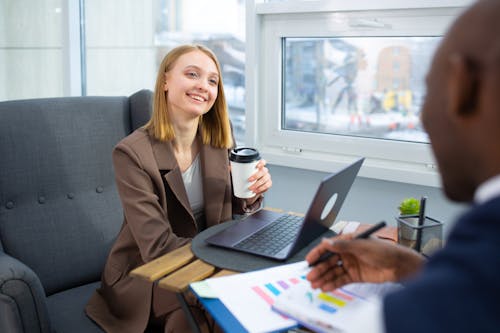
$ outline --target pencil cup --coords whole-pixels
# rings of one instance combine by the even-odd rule
[[[425,216],[423,223],[419,225],[419,215],[403,215],[396,217],[398,228],[398,243],[413,249],[423,254],[428,256],[430,255],[443,246],[442,228],[442,223],[432,218]]]

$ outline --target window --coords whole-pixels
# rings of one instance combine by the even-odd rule
[[[243,143],[245,132],[245,2],[241,0],[220,0],[206,1],[184,0],[110,0],[106,1],[94,0],[67,1],[59,0],[0,0],[0,100],[79,95],[129,95],[141,89],[153,89],[158,67],[165,54],[175,46],[185,43],[199,43],[210,47],[218,57],[221,64],[226,95],[237,142]]]
[[[35,1],[1,0],[0,6],[0,100],[18,99],[53,96],[64,96],[65,69],[63,65],[65,53],[63,29],[64,23],[63,15],[62,0]]]
[[[424,77],[430,60],[439,40],[437,37],[374,37],[310,38],[284,38],[282,48],[284,56],[283,81],[282,129],[320,133],[417,142],[429,142],[420,124],[419,115],[424,94]]]
[[[255,117],[247,122],[248,140],[259,148],[270,163],[323,171],[335,170],[361,156],[367,157],[360,176],[435,186],[439,186],[439,180],[426,135],[419,121],[419,115],[425,93],[424,78],[435,50],[448,26],[470,1],[437,1],[418,4],[408,1],[399,1],[380,5],[370,1],[359,0],[350,2],[310,1],[253,2],[247,15],[248,28],[255,33],[255,39],[247,42],[248,65],[256,70],[247,71],[247,87],[255,87],[255,91],[248,89],[249,110],[256,110]]]
[[[87,95],[129,95],[143,88],[154,89],[157,71],[161,61],[167,52],[176,46],[187,43],[203,44],[211,49],[217,56],[221,64],[223,81],[230,114],[237,142],[242,143],[245,135],[245,81],[244,77],[245,65],[245,20],[243,0],[220,0],[206,1],[184,0],[158,0],[136,1],[110,0],[105,2],[98,0],[85,0],[87,73]]]

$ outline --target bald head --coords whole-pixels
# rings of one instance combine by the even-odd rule
[[[486,180],[500,173],[500,97],[500,38],[496,35],[500,28],[500,0],[484,0],[479,1],[461,15],[454,23],[444,38],[434,57],[427,79],[427,94],[422,113],[422,121],[429,135],[435,157],[438,163],[445,192],[450,199],[461,201],[471,201],[478,186]]]
[[[466,11],[457,19],[448,32],[443,43],[447,45],[449,52],[455,52],[466,55],[479,62],[488,62],[498,58],[500,49],[500,38],[498,38],[498,32],[500,32],[500,1],[496,0],[480,0]]]

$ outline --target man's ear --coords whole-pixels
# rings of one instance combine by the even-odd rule
[[[478,101],[479,81],[479,72],[476,64],[462,54],[454,53],[449,58],[449,75],[448,86],[449,112],[450,112],[457,116],[463,116],[472,115],[476,110]]]

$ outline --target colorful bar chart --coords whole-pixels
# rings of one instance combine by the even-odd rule
[[[309,291],[305,292],[304,298],[311,307],[312,308],[316,308],[330,315],[334,314],[349,303],[360,297],[350,291],[340,288],[331,292]],[[295,285],[302,283],[309,283],[305,280],[305,276],[295,277],[274,281],[251,287],[254,292],[269,305],[272,306],[278,296]]]
[[[295,285],[299,284],[300,282],[305,280],[305,276],[298,277],[294,277],[286,279],[279,280],[271,282],[265,283],[261,285],[252,286],[251,289],[261,298],[269,305],[273,305],[275,298],[281,294],[284,291]]]
[[[249,332],[266,332],[283,330],[295,326],[298,322],[309,325],[313,328],[322,331],[331,331],[327,328],[345,330],[350,327],[364,327],[362,322],[357,320],[360,310],[371,314],[379,303],[374,297],[380,294],[381,287],[370,284],[351,284],[330,292],[323,292],[318,289],[312,289],[310,283],[306,280],[304,275],[308,270],[308,262],[299,262],[258,271],[206,280],[210,286],[224,304]],[[365,332],[370,331],[365,329],[356,331]]]
[[[315,307],[329,314],[333,314],[343,307],[344,307],[350,302],[356,299],[356,295],[348,291],[341,289],[337,289],[331,292],[308,292],[308,295],[305,295],[311,306]],[[250,287],[255,293],[269,305],[272,306],[279,295],[290,288],[302,282],[307,283],[305,280],[305,276],[295,277],[274,281]]]

